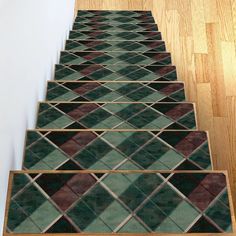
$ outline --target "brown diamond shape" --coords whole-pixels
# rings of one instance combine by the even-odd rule
[[[60,207],[60,209],[64,211],[68,209],[78,198],[78,197],[70,188],[65,185],[51,197],[54,202]]]
[[[88,174],[78,174],[72,177],[67,183],[67,184],[75,193],[83,195],[81,194],[83,194],[96,183],[96,180],[92,175]]]
[[[60,146],[60,149],[64,151],[64,152],[70,156],[72,156],[82,148],[73,140],[70,140],[64,143],[64,144]]]

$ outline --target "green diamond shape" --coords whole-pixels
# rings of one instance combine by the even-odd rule
[[[106,209],[100,216],[101,219],[113,230],[128,217],[129,213],[121,204],[116,201],[113,202],[113,203],[109,205]]]
[[[154,230],[155,232],[166,233],[183,233],[183,230],[174,223],[176,222],[173,222],[170,218],[166,218],[166,219],[162,221],[160,225]]]
[[[116,113],[123,110],[123,109],[128,108],[130,104],[121,103],[115,104],[107,103],[109,104],[106,104],[102,107],[112,113]]]
[[[38,208],[46,201],[46,199],[39,191],[35,186],[31,184],[30,186],[29,186],[21,193],[15,198],[15,201],[23,208],[26,213],[31,214]]]
[[[97,217],[93,211],[82,201],[79,201],[72,209],[71,208],[67,214],[81,230],[85,230]]]
[[[9,207],[7,223],[7,227],[12,231],[16,228],[23,222],[27,219],[27,215],[26,214],[20,206],[13,200],[12,199],[9,203]],[[17,216],[17,217],[14,216],[18,215]]]
[[[99,184],[98,184],[93,188],[82,198],[84,202],[88,205],[93,212],[97,215],[101,214],[114,200],[110,193]]]
[[[34,170],[52,170],[53,168],[49,166],[45,163],[42,161],[37,162],[35,165],[34,165],[27,169]]]
[[[163,180],[156,174],[143,174],[134,182],[135,186],[136,186],[146,194],[149,194],[161,184],[163,183]]]
[[[92,127],[95,128],[105,128],[103,127],[108,128],[113,128],[119,124],[122,123],[122,120],[115,116],[112,116],[108,117],[108,118],[104,120],[100,123]]]
[[[232,230],[232,226],[230,209],[220,201],[217,201],[207,209],[206,214],[210,219],[214,222],[222,229],[227,232],[231,232]]]
[[[131,182],[122,174],[109,174],[103,181],[103,182],[107,187],[111,189],[111,191],[115,193],[115,194],[119,196],[120,195],[130,186]]]
[[[30,151],[34,153],[35,155],[41,159],[42,159],[50,153],[55,150],[55,148],[45,140],[43,139],[40,140],[36,142],[38,143],[33,144],[33,146],[31,146]]]
[[[141,223],[142,222],[140,222],[133,217],[117,232],[122,233],[146,233],[148,232]]]
[[[34,233],[41,233],[41,230],[34,224],[30,218],[28,218],[24,220],[20,225],[15,228],[13,232],[16,233],[27,233],[25,234]]]
[[[142,219],[145,224],[153,231],[155,231],[155,230],[167,217],[155,204],[150,201],[149,201],[137,212],[137,216]]]
[[[60,216],[60,212],[48,201],[47,201],[43,203],[38,209],[33,212],[30,217],[41,230],[43,230],[51,224],[54,220]]]
[[[130,161],[127,161],[121,165],[118,169],[121,170],[140,170],[140,168],[136,165]]]
[[[96,100],[101,101],[103,102],[104,101],[114,101],[121,97],[122,96],[115,92],[110,92],[110,93],[103,96]]]
[[[64,162],[68,159],[63,153],[58,150],[55,150],[52,152],[43,159],[44,162],[53,169],[55,168]]]
[[[94,232],[92,233],[105,233],[105,232],[107,233],[112,231],[101,219],[97,218],[91,222],[83,231],[83,232],[87,233],[91,232],[90,233]]]
[[[169,167],[169,169],[172,169],[178,164],[185,159],[179,154],[173,150],[170,150],[165,153],[165,154],[160,157],[159,161],[160,161],[165,165]]]
[[[123,142],[125,140],[126,140],[127,137],[122,134],[124,133],[118,132],[106,132],[102,137],[110,143],[115,146],[117,146]]]
[[[166,215],[172,214],[170,213],[177,208],[176,207],[182,202],[183,199],[167,184],[165,184],[151,199]]]
[[[20,190],[26,186],[29,182],[29,180],[25,174],[15,174],[13,178],[12,185],[12,190],[11,197],[12,197]]]
[[[169,216],[182,230],[186,230],[195,220],[199,215],[200,214],[195,208],[185,201],[182,201],[169,215]],[[183,213],[184,211],[184,215]]]
[[[51,127],[63,128],[68,125],[72,123],[73,121],[73,120],[65,115],[63,116],[62,116],[55,120],[51,123],[43,127],[46,128],[50,128],[51,126],[52,123],[54,125]]]
[[[118,152],[114,150],[111,151],[104,156],[104,157],[100,160],[112,169],[124,160],[126,158],[123,155]]]

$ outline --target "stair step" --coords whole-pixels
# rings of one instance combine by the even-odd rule
[[[109,18],[120,17],[152,17],[152,15],[151,11],[123,11],[105,10],[79,10],[77,16],[84,17],[97,17],[97,16]]]
[[[176,66],[152,66],[130,65],[125,64],[113,65],[66,65],[60,64],[56,65],[55,78],[57,80],[71,80],[76,81],[80,80],[87,81],[91,80],[96,81],[94,80],[109,81],[176,81],[177,79]]]
[[[114,131],[102,130],[98,131],[76,130],[39,130],[29,130],[26,137],[23,169],[36,170],[78,170],[82,169],[99,170],[170,170],[211,170],[212,166],[207,133],[202,131],[162,131],[158,130],[148,131]]]
[[[116,102],[112,103],[104,103],[62,102],[58,103],[52,102],[43,102],[39,104],[37,128],[50,129],[126,129],[140,129],[144,130],[159,129],[196,129],[196,125],[194,107],[193,103],[136,103],[120,103]]]
[[[149,24],[155,24],[154,18],[151,16],[123,16],[111,15],[107,17],[105,16],[97,16],[83,17],[78,15],[75,20],[75,22],[84,23],[101,23],[118,24],[127,23],[140,24],[144,24],[142,23]]]
[[[65,64],[69,65],[70,64],[74,65],[87,64],[92,64],[113,65],[122,64],[127,63],[125,64],[146,65],[171,65],[171,57],[170,53],[164,52],[153,53],[153,52],[149,53],[129,52],[103,52],[99,51],[95,52],[90,52],[80,51],[82,52],[74,51],[62,51],[61,53],[60,60],[60,64]]]
[[[165,42],[163,41],[113,41],[103,41],[84,40],[78,41],[80,40],[67,40],[66,43],[65,50],[74,51],[89,51],[93,52],[95,51],[99,51],[110,52],[108,51],[117,52],[140,52],[144,52],[142,53],[149,52],[164,52],[166,51]]]
[[[144,31],[158,31],[158,26],[155,24],[134,24],[130,23],[124,24],[117,24],[99,23],[81,23],[75,22],[73,26],[73,30],[84,31],[91,31],[95,30],[102,31],[117,31],[115,32],[124,31],[131,31],[135,32]]]
[[[85,82],[82,81],[78,82],[73,81],[67,82],[63,82],[48,82],[48,85],[46,99],[49,101],[77,101],[84,102],[88,101],[103,102],[136,102],[140,101],[145,102],[180,102],[185,101],[184,83],[180,82],[150,82],[146,83],[138,82]]]
[[[122,32],[117,32],[95,31],[97,32],[91,31],[70,31],[69,39],[80,40],[117,40],[115,41],[124,40],[137,41],[162,40],[161,32],[157,32],[153,31],[149,32],[148,31],[140,32],[130,32],[126,31]]]
[[[176,173],[170,172],[154,172],[150,173],[140,172],[122,172],[118,173],[106,172],[81,172],[77,171],[63,172],[33,172],[20,171],[11,173],[8,197],[6,231],[13,234],[24,233],[33,233],[37,234],[44,233],[125,233],[209,233],[232,232],[232,225],[231,214],[232,200],[228,190],[227,177],[224,172],[180,172]]]

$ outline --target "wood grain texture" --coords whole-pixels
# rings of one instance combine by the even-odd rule
[[[167,46],[168,51],[172,53],[173,62],[177,67],[179,79],[185,82],[186,88],[186,94],[189,101],[196,102],[199,128],[203,130],[209,130],[211,141],[212,152],[215,170],[228,170],[233,198],[235,208],[236,206],[236,0],[128,0],[87,0],[85,1],[77,0],[77,9],[93,9],[152,10],[154,16],[165,41]]]
[[[153,12],[164,39],[167,43],[168,51],[172,53],[173,61],[177,68],[179,79],[185,81],[186,87],[186,94],[189,101],[196,102],[197,108],[197,113],[199,124],[199,128],[203,130],[209,130],[214,166],[217,169],[228,170],[233,197],[234,205],[236,207],[236,53],[236,0],[204,0],[199,1],[193,0],[155,0],[153,6]],[[178,14],[178,20],[177,24],[171,23],[170,19],[177,16]],[[175,32],[170,35],[170,31]],[[176,45],[181,45],[177,49]]]

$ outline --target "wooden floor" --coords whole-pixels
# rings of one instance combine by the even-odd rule
[[[220,170],[228,170],[234,201],[234,205],[236,208],[236,0],[87,0],[85,1],[77,0],[76,9],[88,9],[145,10],[152,10],[168,49],[172,54],[173,62],[177,67],[179,80],[185,81],[188,100],[192,102],[196,102],[199,127],[203,130],[209,130],[211,139],[211,146],[215,169]]]

